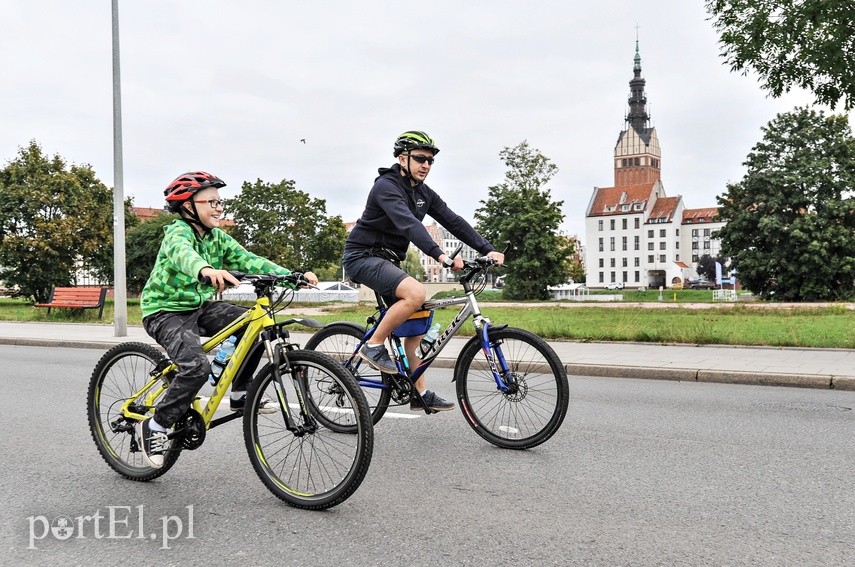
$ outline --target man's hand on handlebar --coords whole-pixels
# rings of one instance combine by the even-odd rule
[[[215,269],[211,267],[206,267],[199,271],[199,279],[203,281],[207,278],[210,282],[211,286],[216,288],[218,292],[224,291],[229,285],[236,286],[241,283],[227,270]]]
[[[487,254],[487,257],[493,260],[500,265],[504,264],[504,260],[505,256],[503,252],[492,251]]]
[[[315,273],[314,273],[310,271],[308,272],[303,273],[303,279],[307,281],[311,286],[315,286],[317,285],[319,280]]]

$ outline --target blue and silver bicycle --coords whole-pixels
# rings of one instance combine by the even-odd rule
[[[326,353],[338,360],[353,374],[368,400],[373,422],[377,423],[391,405],[403,405],[419,394],[412,385],[431,365],[471,315],[476,333],[464,346],[455,362],[453,379],[460,408],[467,422],[482,438],[500,447],[514,449],[527,449],[543,443],[557,432],[566,415],[569,403],[569,388],[566,372],[558,356],[544,340],[529,331],[504,325],[494,325],[481,312],[476,297],[484,288],[489,270],[496,265],[491,258],[481,257],[465,263],[459,279],[465,293],[461,297],[426,301],[421,309],[428,310],[462,304],[458,314],[440,334],[422,360],[412,367],[407,357],[400,337],[393,333],[388,342],[399,371],[396,375],[382,373],[372,368],[357,354],[385,315],[387,307],[377,293],[377,311],[367,319],[367,327],[350,322],[332,323],[317,331],[306,344],[306,348]],[[425,407],[426,414],[434,412]]]

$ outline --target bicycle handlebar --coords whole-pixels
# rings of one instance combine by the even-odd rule
[[[296,287],[315,287],[309,281],[304,278],[304,273],[295,271],[287,275],[282,275],[270,273],[268,274],[248,274],[238,271],[228,271],[232,276],[242,282],[265,284],[270,287],[278,283],[288,283]],[[199,279],[204,285],[211,285],[210,277],[204,276]]]

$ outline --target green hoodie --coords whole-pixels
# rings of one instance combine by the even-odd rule
[[[233,238],[218,228],[211,229],[204,237],[200,237],[193,227],[180,219],[164,227],[164,237],[154,267],[141,295],[141,306],[143,318],[160,311],[189,311],[197,308],[216,294],[212,286],[202,284],[198,279],[200,271],[206,267],[240,271],[253,274],[272,273],[287,275],[290,271],[248,251]]]

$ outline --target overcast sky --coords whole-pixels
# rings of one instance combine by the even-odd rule
[[[215,173],[228,182],[221,195],[234,197],[243,182],[294,180],[300,190],[327,201],[327,212],[352,221],[360,215],[378,167],[392,165],[391,143],[402,130],[421,129],[432,135],[442,150],[427,181],[459,213],[469,220],[490,187],[503,181],[505,169],[498,151],[526,140],[560,168],[549,186],[555,199],[564,201],[565,231],[584,235],[584,214],[594,186],[613,186],[612,155],[626,113],[637,29],[649,107],[661,143],[663,183],[668,196],[682,195],[689,209],[715,205],[727,182],[742,179],[744,157],[762,136],[760,128],[779,113],[813,100],[803,92],[778,100],[768,98],[755,79],[730,72],[722,63],[716,36],[699,0],[569,2],[565,0],[400,2],[365,0],[360,1],[150,0],[119,3],[124,154],[124,190],[137,206],[162,207],[164,186],[183,171],[201,169]],[[0,160],[5,166],[34,138],[49,155],[58,154],[69,163],[90,164],[104,184],[113,185],[111,1],[0,0],[0,94]]]

